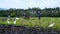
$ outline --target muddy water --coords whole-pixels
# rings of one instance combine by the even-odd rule
[[[39,27],[35,28],[37,27],[30,27],[20,26],[10,25],[6,25],[2,24],[4,25],[0,25],[0,34],[60,34],[60,30],[56,29],[47,28],[45,29],[41,27],[37,28]]]

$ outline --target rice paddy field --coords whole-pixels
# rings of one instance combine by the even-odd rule
[[[50,27],[53,28],[60,29],[60,17],[41,17],[40,21],[37,17],[30,17],[30,19],[25,19],[22,17],[20,17],[19,21],[18,19],[15,25],[14,22],[15,16],[14,18],[10,18],[10,24],[18,26],[22,26],[31,27],[39,27],[48,28],[49,25],[53,23],[55,23],[54,26]],[[0,17],[0,24],[7,24],[5,25],[9,24],[7,22],[7,17]]]

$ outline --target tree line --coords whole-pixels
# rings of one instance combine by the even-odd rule
[[[40,9],[39,7],[35,8],[34,6],[34,8],[22,9],[11,8],[9,9],[4,10],[0,10],[0,17],[7,17],[8,15],[12,17],[22,17],[24,13],[25,13],[32,17],[36,17],[37,16],[36,12],[39,11],[42,15],[42,17],[60,17],[60,8],[58,7],[54,8],[50,8]]]

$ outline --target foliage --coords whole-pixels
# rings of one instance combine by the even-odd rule
[[[42,9],[38,8],[34,8],[22,9],[18,9],[12,8],[4,10],[0,10],[0,17],[7,17],[9,15],[13,17],[17,17],[15,16],[19,17],[22,16],[23,13],[29,14],[28,15],[33,17],[37,16],[36,13],[38,11],[40,11],[41,12],[43,17],[60,17],[59,13],[60,15],[60,8],[58,7],[55,8],[48,8]]]

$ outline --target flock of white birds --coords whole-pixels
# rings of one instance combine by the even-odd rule
[[[52,27],[56,24],[54,23],[50,23],[52,24],[48,25],[48,27]],[[20,19],[17,17],[16,17],[14,21],[14,24],[16,24],[16,21]],[[9,25],[10,23],[10,19],[8,17],[7,22]]]
[[[16,24],[16,21],[20,19],[16,17],[14,21],[14,24]],[[10,23],[10,19],[8,17],[7,22],[9,25]]]

